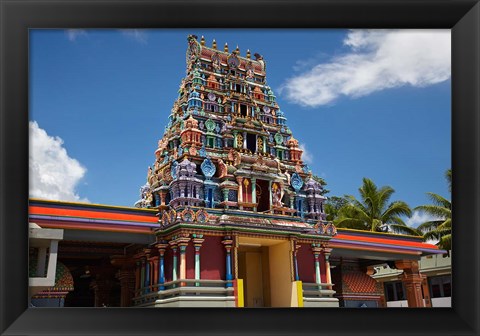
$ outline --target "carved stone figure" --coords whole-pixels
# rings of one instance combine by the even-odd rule
[[[276,156],[274,160],[276,162],[277,166],[277,173],[280,174],[281,172],[281,162]]]
[[[285,177],[286,177],[287,181],[286,185],[290,185],[291,177],[287,169],[286,169],[284,173]]]
[[[147,179],[146,179],[149,184],[153,173],[152,167],[150,166],[149,165],[147,175]]]
[[[221,159],[218,160],[219,174],[219,178],[222,178],[226,176],[228,172],[227,171],[227,167],[223,160]]]
[[[241,154],[239,152],[235,151],[234,152],[234,165],[236,166],[240,165],[241,161]]]

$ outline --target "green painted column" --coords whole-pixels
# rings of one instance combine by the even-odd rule
[[[317,254],[315,254],[315,265],[316,279],[316,283],[319,284],[321,283],[320,270],[319,259],[319,255]]]
[[[223,194],[224,202],[227,202],[228,200],[229,189],[226,188],[222,190]]]
[[[193,234],[192,236],[195,249],[195,279],[199,279],[201,278],[200,257],[200,251],[202,244],[204,240],[203,235]],[[195,283],[196,286],[200,286],[200,283],[196,282],[198,283]]]
[[[268,187],[269,201],[270,209],[272,209],[272,189],[271,191],[272,187],[272,181],[269,180]],[[263,195],[263,192],[262,193]]]
[[[316,283],[319,284],[321,283],[321,279],[320,266],[319,256],[321,252],[321,248],[319,244],[312,244],[312,251],[314,255],[315,270],[316,278]]]
[[[195,279],[200,279],[200,247],[195,247]]]
[[[172,280],[174,281],[178,279],[177,272],[178,257],[177,254],[178,248],[175,244],[173,247],[172,245],[173,255],[173,265]]]
[[[257,203],[256,194],[256,178],[251,178],[252,188],[252,203]],[[257,209],[256,205],[254,208],[254,211],[258,210]]]

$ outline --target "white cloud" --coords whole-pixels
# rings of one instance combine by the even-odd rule
[[[440,218],[431,215],[423,212],[418,211],[414,211],[411,217],[406,219],[405,223],[409,226],[417,228],[419,225],[428,221],[439,220]]]
[[[288,79],[280,88],[280,93],[285,95],[288,100],[304,106],[314,107],[322,105],[330,104],[342,96],[355,98],[367,95],[377,91],[409,85],[415,87],[423,87],[442,82],[450,78],[451,72],[451,43],[450,30],[350,30],[343,42],[350,49],[348,53],[334,57],[327,62],[317,64],[301,74]]]
[[[301,143],[300,142],[299,147],[302,151],[303,149],[302,159],[304,162],[308,164],[312,164],[313,162],[313,154],[306,148],[305,144]]]
[[[80,29],[67,29],[65,32],[66,35],[69,41],[73,42],[76,41],[77,38],[81,36],[86,36],[87,34],[86,30]]]
[[[318,52],[317,54],[310,58],[297,60],[295,64],[293,66],[293,70],[299,72],[305,71],[309,69],[328,58],[328,54],[327,54],[323,52]]]
[[[29,161],[29,185],[30,197],[55,200],[88,202],[88,199],[82,198],[76,193],[76,187],[87,171],[76,159],[69,157],[67,152],[63,145],[63,140],[58,137],[53,137],[48,135],[45,130],[41,129],[35,121],[29,121],[30,140]]]
[[[146,30],[136,29],[120,29],[121,33],[128,38],[132,39],[133,40],[142,44],[146,44],[147,42],[147,35],[145,31]]]

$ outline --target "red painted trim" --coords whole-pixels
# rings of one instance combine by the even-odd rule
[[[417,251],[412,251],[401,249],[397,249],[393,247],[382,247],[364,246],[366,247],[358,246],[353,246],[350,244],[342,244],[341,242],[337,242],[335,243],[331,243],[328,245],[332,248],[342,248],[354,250],[365,250],[369,251],[386,252],[393,252],[403,254],[419,255],[423,252]]]
[[[408,246],[421,248],[438,249],[438,247],[432,244],[412,242],[404,240],[392,239],[387,239],[368,237],[363,237],[356,235],[355,236],[346,234],[340,234],[340,233],[335,236],[335,239],[350,241],[368,242],[391,245]]]
[[[67,209],[45,207],[33,206],[29,206],[29,214],[41,215],[58,216],[70,217],[99,219],[131,221],[140,222],[156,223],[158,220],[157,216],[132,215],[120,213],[101,211],[76,210],[71,208]]]
[[[152,233],[151,228],[147,227],[129,226],[121,225],[123,226],[114,226],[103,224],[89,224],[88,222],[79,224],[76,224],[59,221],[51,222],[53,221],[45,221],[37,220],[34,222],[43,228],[50,228],[73,229],[93,231],[116,232],[141,233],[150,234]]]

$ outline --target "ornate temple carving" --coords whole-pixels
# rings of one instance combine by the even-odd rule
[[[209,208],[231,208],[273,214],[277,213],[316,220],[325,219],[323,204],[325,200],[321,184],[308,175],[309,170],[302,161],[302,150],[287,125],[285,114],[278,105],[275,95],[266,80],[266,62],[260,54],[255,54],[252,60],[250,50],[243,58],[238,47],[229,53],[227,43],[223,51],[217,49],[216,41],[212,47],[205,46],[204,40],[198,41],[195,36],[189,35],[187,44],[186,61],[187,73],[180,86],[178,98],[173,105],[166,131],[155,152],[154,169],[149,168],[148,179],[148,189],[142,191],[142,202],[137,202],[140,207],[153,206],[175,208],[183,206],[197,206]]]

